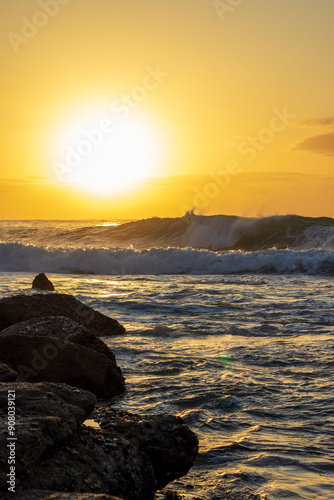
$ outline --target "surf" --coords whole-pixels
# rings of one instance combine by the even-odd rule
[[[334,274],[334,252],[314,249],[301,251],[272,249],[263,251],[247,252],[241,250],[217,252],[190,248],[154,248],[141,250],[128,248],[64,248],[40,247],[18,243],[0,243],[0,271],[5,272],[19,271],[30,272],[38,272],[42,269],[47,272],[118,275],[196,274],[201,275],[247,273],[281,273]]]
[[[111,224],[99,221],[33,221],[0,225],[0,240],[5,243],[14,243],[33,244],[37,246],[65,246],[81,248],[132,248],[139,249],[162,248],[189,248],[216,251],[233,250],[254,251],[272,249],[310,250],[315,249],[334,250],[334,219],[325,217],[316,218],[293,215],[273,216],[258,218],[250,218],[227,215],[204,216],[188,213],[184,216],[177,218],[162,218],[156,217],[134,221],[115,221]]]

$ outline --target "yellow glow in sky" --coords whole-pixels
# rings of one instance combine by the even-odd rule
[[[2,218],[137,218],[153,216],[179,216],[187,206],[205,214],[220,213],[245,215],[297,213],[301,215],[334,216],[331,192],[333,185],[334,126],[332,94],[334,75],[332,60],[334,3],[328,0],[256,0],[233,3],[202,0],[121,0],[2,0],[0,6],[2,78],[1,162],[0,189]]]

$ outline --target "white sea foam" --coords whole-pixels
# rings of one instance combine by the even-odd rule
[[[334,251],[314,250],[304,251],[282,250],[269,250],[250,252],[239,251],[217,252],[203,250],[172,248],[155,248],[147,250],[93,248],[55,248],[39,247],[17,243],[0,243],[0,271],[12,271],[78,273],[115,275],[186,274],[264,273],[293,273],[298,272],[314,274],[332,274],[334,270]]]

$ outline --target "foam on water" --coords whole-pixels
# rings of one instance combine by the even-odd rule
[[[158,248],[146,250],[91,248],[58,248],[36,247],[32,245],[24,245],[20,243],[0,243],[0,271],[54,272],[121,275],[196,274],[208,275],[213,274],[242,273],[291,273],[334,274],[334,252],[321,250],[296,251],[292,250],[270,250],[250,252],[239,251],[217,252],[202,250],[171,248]]]

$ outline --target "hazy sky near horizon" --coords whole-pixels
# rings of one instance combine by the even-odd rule
[[[0,180],[1,218],[137,218],[153,216],[179,216],[191,207],[204,214],[265,215],[291,213],[314,216],[334,216],[333,191],[334,131],[334,64],[334,0],[1,0],[0,12],[2,76],[1,165]]]

